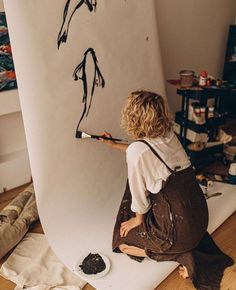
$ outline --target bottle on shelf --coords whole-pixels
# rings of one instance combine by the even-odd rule
[[[213,141],[215,138],[216,133],[214,121],[215,116],[215,112],[214,107],[210,106],[212,107],[208,107],[207,120],[208,118],[208,131],[209,141]]]
[[[200,112],[201,116],[200,121],[201,125],[205,124],[206,122],[206,107],[200,107]]]
[[[199,105],[194,107],[193,115],[193,119],[196,124],[201,124],[201,114],[200,107]]]
[[[218,79],[217,78],[216,85],[217,87],[221,87],[222,83],[222,80]]]
[[[199,103],[193,103],[192,106],[192,120],[198,125],[204,125],[206,122],[206,107],[203,106]]]
[[[215,112],[214,111],[214,107],[208,107],[208,116],[207,114],[208,119],[214,118]]]
[[[195,121],[194,116],[194,112],[196,107],[199,107],[199,102],[193,102],[189,104],[188,113],[188,120],[193,121]]]
[[[201,71],[200,75],[199,76],[199,86],[203,87],[207,86],[207,84],[208,72],[206,71]]]

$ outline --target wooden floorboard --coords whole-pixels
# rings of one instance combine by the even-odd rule
[[[236,213],[235,213],[230,217],[213,233],[213,237],[218,246],[226,253],[232,257],[236,262]],[[175,270],[157,287],[153,290],[193,290],[195,289],[189,279],[183,280],[179,275],[177,270]],[[226,269],[222,282],[221,290],[236,290],[236,264]],[[25,185],[12,190],[11,190],[0,195],[0,210],[4,207],[20,192],[28,185]],[[0,290],[14,290],[15,284],[5,279],[0,276]],[[29,232],[43,233],[42,227],[39,221],[30,227]],[[10,253],[0,260],[0,266],[9,257]],[[83,290],[95,290],[93,287],[87,284]],[[130,289],[123,287],[125,288],[120,290],[136,290],[134,289]]]

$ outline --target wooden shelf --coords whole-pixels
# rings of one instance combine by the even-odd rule
[[[185,126],[193,131],[197,133],[207,133],[210,126],[219,126],[225,123],[226,119],[226,115],[223,114],[221,115],[218,114],[218,117],[215,117],[209,120],[209,118],[203,125],[197,124],[195,122],[185,118],[184,116],[184,112],[180,111],[175,113],[175,121],[177,124]]]
[[[185,138],[186,142],[188,141],[186,140],[193,142],[201,142],[206,143],[208,141],[208,137],[207,133],[203,133],[195,132],[189,128],[186,130],[186,134]],[[179,135],[180,135],[181,129],[181,125],[176,122],[174,122],[173,126],[174,132]],[[187,145],[187,143],[185,144]]]

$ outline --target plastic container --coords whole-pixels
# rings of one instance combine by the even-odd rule
[[[228,179],[231,184],[236,184],[236,163],[231,163],[230,166],[228,173]]]
[[[230,166],[229,170],[229,174],[236,176],[236,163],[231,163]]]

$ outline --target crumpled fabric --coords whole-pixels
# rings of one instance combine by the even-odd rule
[[[2,266],[0,270],[0,275],[6,279],[11,281],[17,285],[14,290],[66,290],[80,290],[85,286],[86,282],[67,268],[56,256],[50,247],[44,234],[28,233],[22,241],[18,245],[8,259]]]
[[[30,226],[33,222],[37,221],[39,217],[34,192],[33,185],[31,185],[22,192],[5,208],[1,211],[0,216],[0,260],[4,256],[14,247],[20,242],[27,232]]]
[[[15,197],[6,207],[1,210],[0,215],[0,223],[8,223],[12,225],[17,219],[20,215],[21,213],[27,205],[28,202],[31,197],[34,196],[34,188],[32,183],[30,186],[29,186]]]

